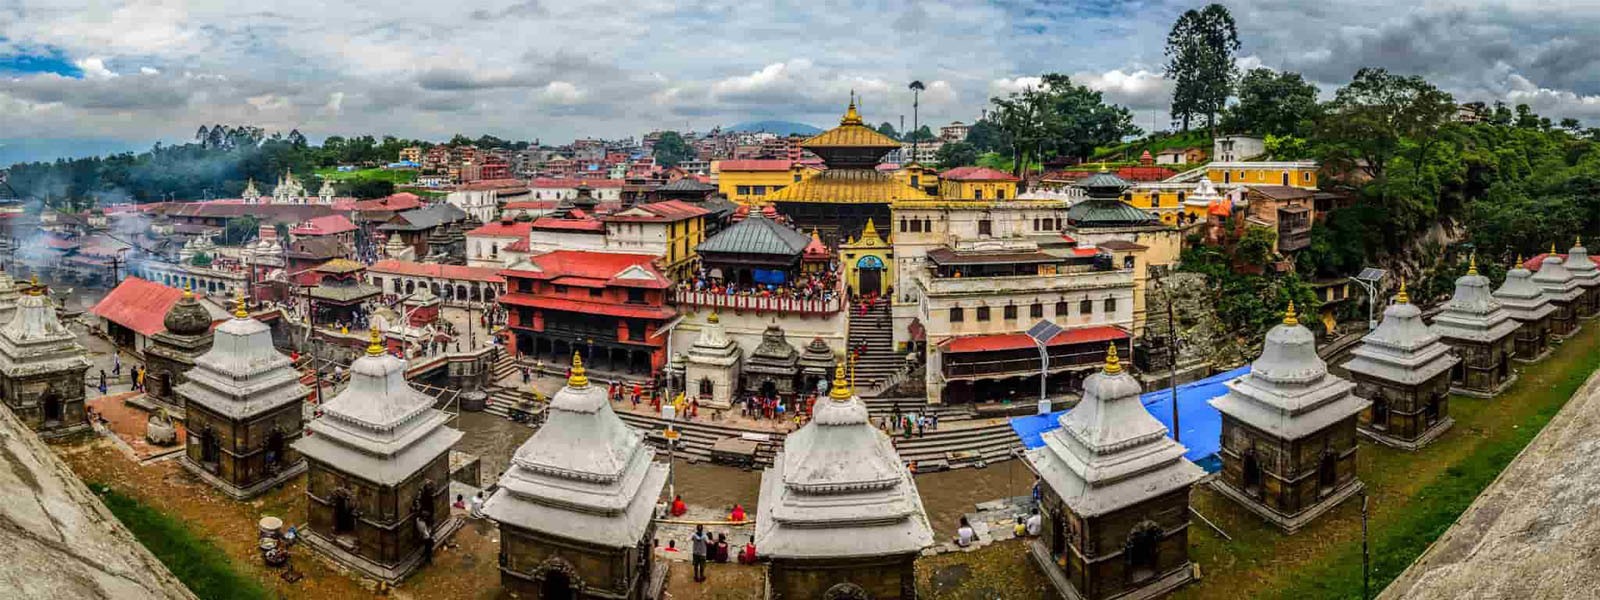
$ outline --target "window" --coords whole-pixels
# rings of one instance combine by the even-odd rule
[[[974,196],[974,199],[981,200],[983,199],[983,190],[975,188],[973,192]]]
[[[1002,188],[997,188],[995,192],[995,199],[1000,200],[1005,200],[1005,190]]]
[[[976,319],[980,322],[986,322],[990,320],[990,307],[986,306],[979,306],[976,311]]]
[[[591,288],[587,291],[590,298],[601,298],[603,295],[603,290],[599,288]]]
[[[627,288],[627,302],[629,303],[640,304],[645,303],[645,294],[643,289],[633,288]]]
[[[1130,255],[1124,257],[1123,266],[1124,269],[1133,269],[1135,266],[1135,258]]]
[[[992,221],[988,219],[983,219],[978,222],[978,232],[980,236],[992,236]]]
[[[802,177],[802,175],[796,172],[793,176],[793,182],[797,183],[801,181]]]
[[[567,294],[568,290],[567,286],[563,285],[554,285],[554,292],[557,294]]]
[[[1223,172],[1224,180],[1224,184],[1231,183],[1232,178],[1231,172]]]
[[[916,175],[912,175],[910,179],[910,185],[913,187],[920,187],[920,177]]]
[[[1108,313],[1114,313],[1117,309],[1117,302],[1115,298],[1106,298],[1103,303],[1104,307],[1104,311]]]
[[[1312,176],[1311,172],[1307,171],[1302,173],[1302,180],[1306,182],[1310,182]]]
[[[1069,303],[1065,301],[1059,301],[1055,303],[1054,311],[1057,318],[1065,318],[1070,316]]]
[[[1030,308],[1030,318],[1035,319],[1043,318],[1043,303],[1034,302]]]
[[[524,307],[519,307],[517,310],[517,321],[519,325],[526,327],[531,326],[533,321],[533,313],[532,309]]]
[[[532,289],[531,281],[526,279],[516,279],[517,291],[521,293],[531,293]]]
[[[760,196],[764,196],[767,192],[767,186],[753,186],[752,191],[753,195]]]
[[[1036,231],[1042,231],[1043,229],[1041,219],[1037,218],[1033,218],[1033,229]]]
[[[739,195],[750,195],[750,186],[736,186],[736,193]]]
[[[900,221],[899,228],[900,232],[904,233],[908,231],[908,221],[903,217]]]
[[[949,319],[951,323],[957,323],[964,322],[964,309],[961,307],[951,307],[949,315]]]
[[[923,229],[923,221],[913,219],[910,223],[912,232],[916,232],[920,233]]]
[[[924,231],[930,233],[934,232],[932,225],[931,219],[925,217],[924,222]]]
[[[1091,300],[1086,299],[1079,302],[1079,314],[1085,316],[1093,314],[1093,304]]]
[[[1291,181],[1289,173],[1286,171],[1281,173],[1281,184],[1285,186],[1289,186]]]
[[[1007,320],[1015,320],[1017,317],[1017,307],[1013,304],[1007,304],[1003,309],[1003,318]]]

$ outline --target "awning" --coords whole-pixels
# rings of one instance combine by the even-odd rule
[[[985,352],[1024,349],[1036,347],[1032,339],[1022,332],[1013,334],[994,334],[953,338],[940,343],[942,352],[951,353]],[[1125,331],[1115,326],[1092,326],[1065,330],[1058,334],[1049,341],[1048,346],[1061,346],[1129,339],[1130,335]]]

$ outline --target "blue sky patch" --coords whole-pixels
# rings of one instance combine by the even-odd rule
[[[11,54],[0,54],[0,74],[29,74],[50,73],[68,77],[82,78],[82,71],[69,60],[59,49],[48,49],[38,52]]]

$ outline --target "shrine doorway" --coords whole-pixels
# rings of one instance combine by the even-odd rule
[[[712,382],[709,378],[702,378],[698,385],[698,393],[701,398],[709,398],[713,396],[714,392],[714,386]]]
[[[1373,400],[1372,409],[1372,417],[1371,424],[1373,428],[1381,430],[1388,429],[1389,409],[1386,399],[1380,397]]]
[[[1161,531],[1158,525],[1147,522],[1137,527],[1129,536],[1126,546],[1128,558],[1128,571],[1131,582],[1137,584],[1155,577],[1158,572],[1159,543],[1161,538]]]
[[[355,530],[356,518],[353,503],[348,493],[335,493],[333,500],[334,534],[339,535],[353,534]]]
[[[761,396],[767,398],[777,397],[778,393],[778,389],[776,385],[772,380],[768,379],[761,384],[760,391]]]
[[[546,573],[542,584],[540,598],[547,600],[560,600],[577,599],[576,592],[568,575],[559,571],[552,570]]]
[[[281,430],[275,429],[268,434],[265,446],[264,458],[266,469],[270,472],[275,472],[279,470],[282,460],[285,444],[285,437]]]
[[[59,424],[64,418],[64,404],[56,394],[52,392],[44,395],[41,400],[43,423],[47,426],[54,426]]]
[[[216,471],[220,456],[220,442],[214,430],[207,428],[201,435],[201,463],[207,470]]]
[[[1320,461],[1318,469],[1319,495],[1326,495],[1332,493],[1337,483],[1337,459],[1334,453],[1330,452],[1325,452]]]
[[[1244,453],[1242,468],[1242,483],[1245,493],[1253,497],[1261,496],[1263,473],[1256,452],[1252,449]]]

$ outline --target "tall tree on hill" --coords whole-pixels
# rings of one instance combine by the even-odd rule
[[[683,138],[677,131],[666,131],[659,136],[654,145],[652,153],[657,163],[665,167],[672,167],[695,157],[695,151]]]
[[[900,134],[890,122],[884,121],[875,129],[880,133],[896,140],[900,140]]]
[[[1385,69],[1368,67],[1359,70],[1350,84],[1338,90],[1333,101],[1328,104],[1326,117],[1322,119],[1320,132],[1327,147],[1329,162],[1342,163],[1346,170],[1361,169],[1379,186],[1381,194],[1386,196],[1387,168],[1403,149],[1410,149],[1415,155],[1407,154],[1416,170],[1421,169],[1438,139],[1438,131],[1456,111],[1456,105],[1452,97],[1418,76],[1405,77],[1389,73]]]
[[[1212,4],[1200,9],[1186,11],[1175,23],[1169,34],[1165,51],[1168,61],[1164,75],[1175,83],[1171,112],[1174,120],[1186,132],[1193,122],[1204,115],[1208,127],[1215,129],[1217,115],[1221,113],[1232,90],[1237,71],[1234,60],[1240,45],[1235,21],[1228,10],[1220,4]]]
[[[1282,136],[1304,136],[1313,125],[1321,109],[1317,101],[1317,88],[1305,81],[1298,72],[1277,72],[1264,68],[1256,68],[1246,73],[1240,80],[1237,92],[1238,104],[1230,108],[1223,118],[1224,130],[1230,132]]]
[[[1101,92],[1073,83],[1068,76],[1051,73],[1041,76],[1041,86],[990,100],[995,108],[984,120],[993,119],[1012,155],[1015,174],[1020,177],[1029,162],[1041,162],[1050,155],[1080,158],[1088,157],[1096,147],[1114,142],[1125,136],[1139,134],[1140,130],[1132,124],[1132,114],[1126,108],[1105,103]],[[969,133],[969,140],[977,146],[977,139]]]
[[[978,151],[968,142],[952,142],[944,144],[936,151],[935,159],[941,169],[947,169],[955,167],[973,165],[977,163]]]

